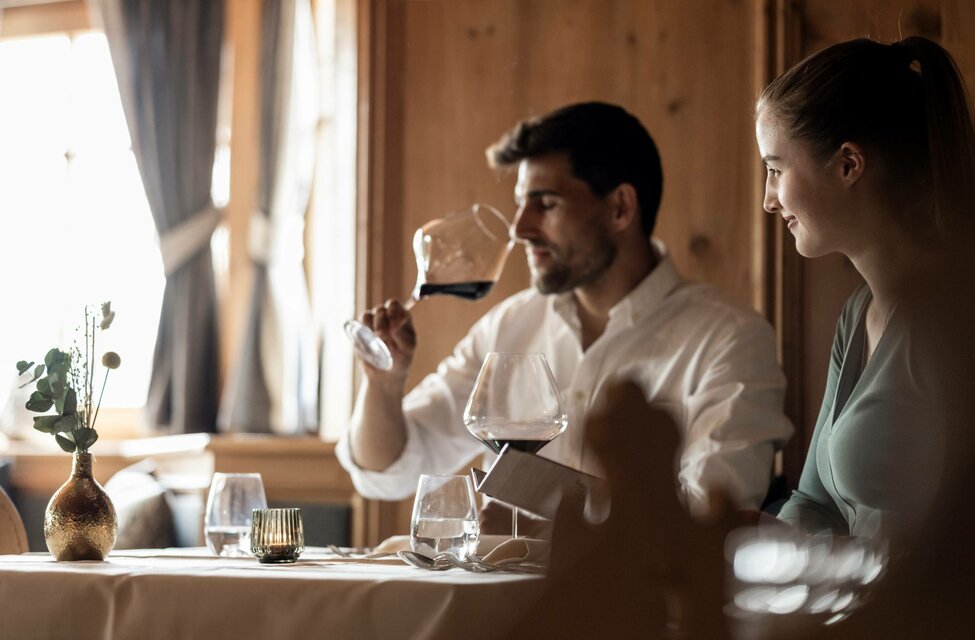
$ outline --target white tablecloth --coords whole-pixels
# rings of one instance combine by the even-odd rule
[[[252,559],[227,559],[210,556],[205,549],[122,551],[112,554],[103,562],[57,562],[47,553],[0,556],[0,639],[176,639],[203,638],[209,640],[346,638],[367,640],[373,638],[487,638],[501,635],[530,608],[543,583],[538,576],[504,573],[476,574],[455,570],[432,572],[410,567],[395,559],[366,563],[340,559],[324,551],[308,550],[295,565],[263,565]]]

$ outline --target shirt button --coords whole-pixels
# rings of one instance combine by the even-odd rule
[[[576,391],[574,394],[575,401],[580,403],[585,401],[586,396],[584,392],[582,391]]]

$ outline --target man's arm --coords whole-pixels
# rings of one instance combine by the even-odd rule
[[[756,317],[740,320],[710,345],[701,377],[693,394],[685,399],[686,425],[684,448],[680,463],[679,481],[692,513],[706,513],[709,492],[719,488],[735,501],[740,509],[758,509],[768,489],[774,453],[792,435],[792,425],[784,413],[785,379],[777,362],[773,331],[762,319]]]
[[[506,320],[508,310],[521,300],[516,296],[505,300],[482,317],[455,347],[452,354],[439,363],[436,372],[429,374],[404,396],[403,389],[408,363],[412,358],[416,338],[410,324],[399,325],[406,334],[383,335],[398,324],[396,308],[388,309],[382,314],[374,309],[372,317],[364,316],[363,320],[377,328],[394,355],[394,366],[390,373],[364,368],[367,380],[361,392],[349,432],[337,443],[335,452],[340,463],[350,474],[358,492],[366,498],[401,499],[413,494],[420,473],[452,473],[484,449],[482,444],[467,431],[463,424],[463,411],[485,354],[495,349],[497,335],[516,336],[524,322]],[[507,349],[520,349],[516,339]]]
[[[829,422],[833,410],[836,391],[848,341],[847,323],[853,322],[851,306],[848,301],[838,322],[833,341],[824,396],[797,488],[781,508],[777,518],[809,533],[828,530],[841,535],[849,535],[849,525],[834,503],[820,478],[817,461],[820,435]]]

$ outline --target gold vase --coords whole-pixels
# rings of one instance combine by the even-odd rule
[[[101,486],[92,476],[92,457],[90,453],[74,451],[71,477],[54,493],[45,511],[44,530],[46,545],[53,556],[59,561],[102,560],[114,548],[117,532],[117,518],[113,504]]]

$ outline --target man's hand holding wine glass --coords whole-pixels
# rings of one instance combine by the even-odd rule
[[[392,357],[393,363],[391,370],[382,370],[364,361],[364,369],[371,382],[382,380],[405,380],[413,359],[417,342],[417,337],[410,313],[401,301],[392,298],[381,305],[368,310],[363,314],[361,322],[370,329],[385,343]]]
[[[499,276],[514,242],[511,236],[510,222],[501,212],[489,205],[477,203],[468,211],[450,215],[430,221],[418,229],[414,235],[413,248],[417,266],[417,282],[408,299],[400,304],[392,300],[367,312],[362,321],[348,320],[344,328],[361,360],[373,368],[388,371],[396,367],[394,349],[405,346],[387,343],[382,335],[378,335],[373,326],[389,330],[391,338],[402,337],[407,341],[410,354],[415,346],[415,333],[409,336],[396,333],[409,319],[408,312],[417,301],[435,295],[449,295],[468,300],[478,300],[488,293]],[[401,313],[406,313],[405,321]]]

